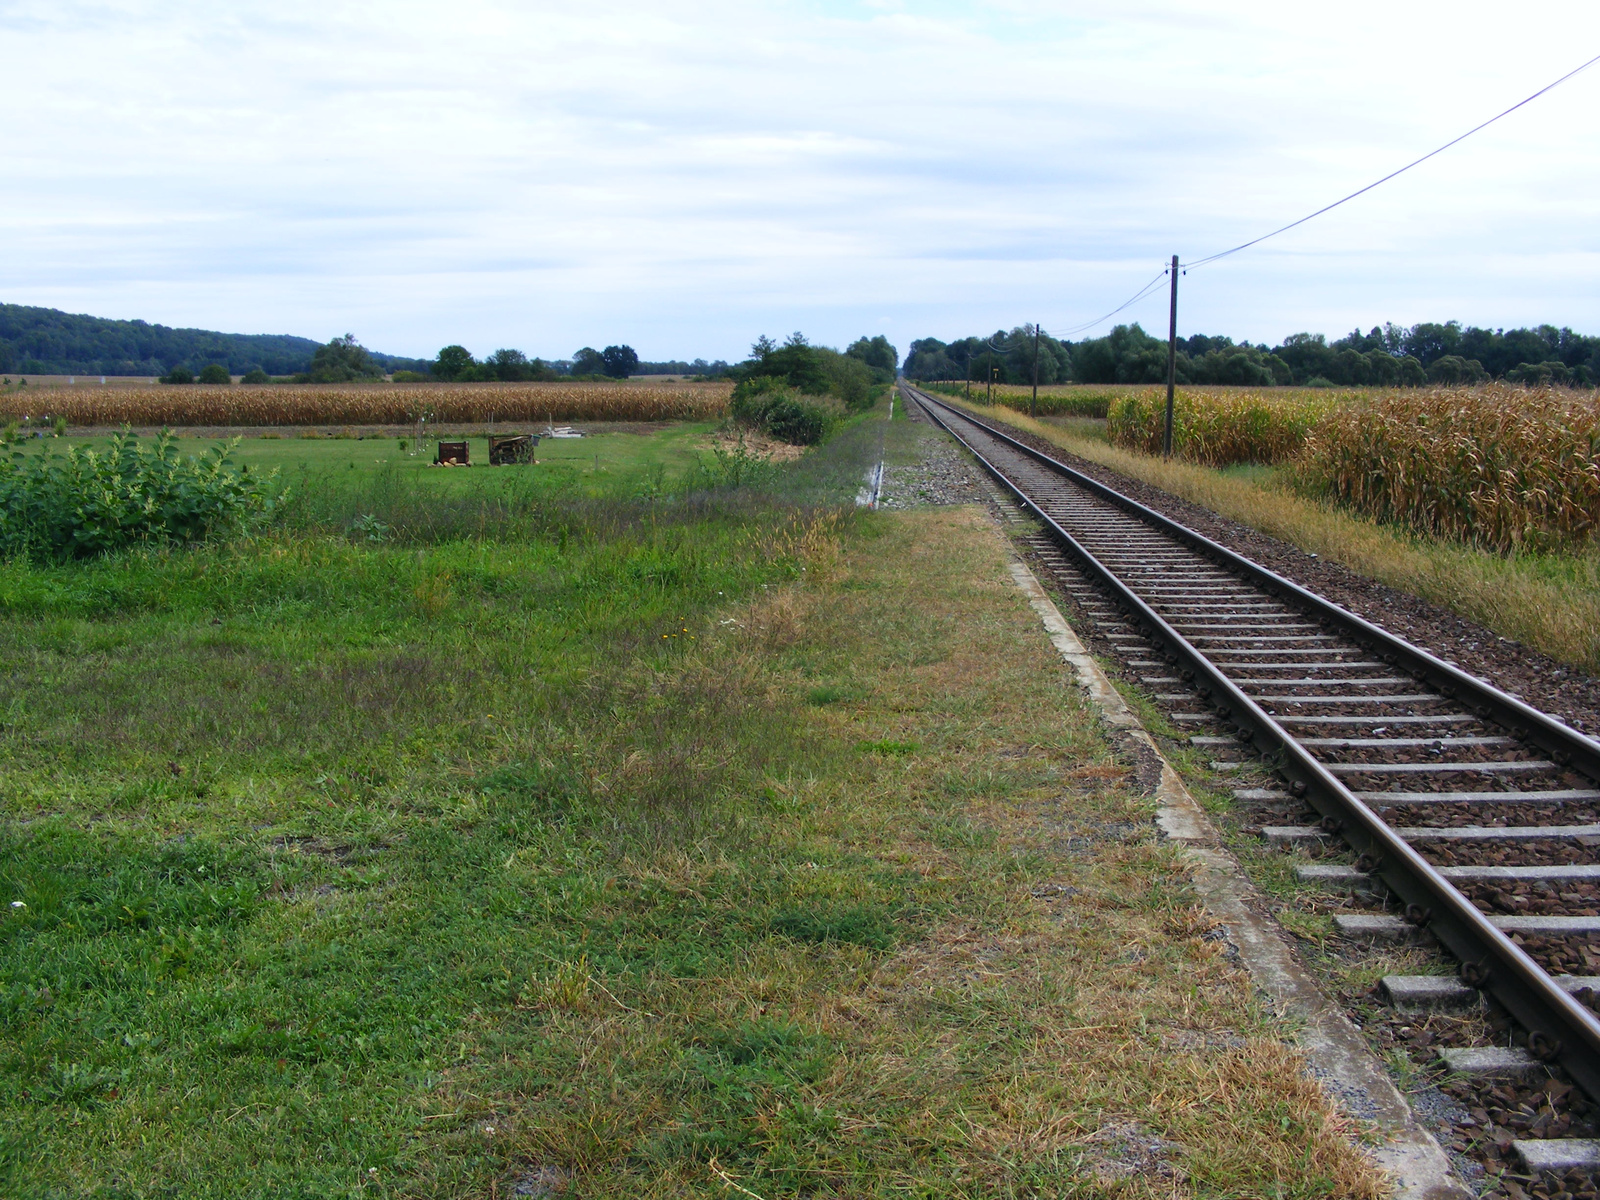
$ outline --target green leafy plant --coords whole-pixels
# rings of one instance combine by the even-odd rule
[[[0,461],[0,554],[40,559],[86,558],[139,543],[196,541],[242,531],[266,518],[284,497],[272,487],[276,472],[265,477],[230,466],[233,443],[214,446],[198,457],[180,455],[175,437],[165,430],[154,444],[142,444],[134,434],[124,430],[104,452],[71,445],[65,452],[33,453],[16,449]]]
[[[357,540],[364,540],[370,543],[380,543],[388,539],[389,526],[371,513],[357,515],[350,525],[350,535]]]

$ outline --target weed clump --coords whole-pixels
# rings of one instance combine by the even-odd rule
[[[117,436],[104,452],[72,446],[63,453],[14,450],[0,462],[0,555],[35,559],[67,559],[91,557],[139,543],[194,542],[242,531],[269,517],[281,497],[272,486],[276,472],[265,477],[230,467],[231,444],[216,446],[199,456],[182,456],[172,435],[165,431],[153,445],[142,444],[130,431]]]

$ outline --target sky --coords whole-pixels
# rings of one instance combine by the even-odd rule
[[[644,359],[743,357],[755,337],[800,331],[826,345],[882,333],[904,353],[914,337],[948,338],[1036,321],[1052,332],[1074,329],[1124,302],[1174,254],[1197,260],[1302,216],[1431,150],[1600,52],[1600,4],[1571,2],[1286,4],[1279,0],[998,0],[988,3],[815,0],[591,0],[583,5],[482,0],[161,0],[0,0],[8,112],[0,162],[0,301],[180,326],[329,338],[349,331],[379,351],[428,357],[448,343],[564,359],[582,345],[631,344]],[[1546,322],[1600,334],[1600,65],[1452,150],[1360,199],[1261,246],[1181,277],[1179,330],[1273,343],[1291,333],[1451,319],[1498,328]],[[1166,295],[1160,292],[1117,317],[1165,333]]]

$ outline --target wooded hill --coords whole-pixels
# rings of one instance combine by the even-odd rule
[[[0,372],[24,375],[72,374],[93,375],[163,375],[180,364],[195,370],[212,363],[224,364],[232,374],[241,375],[258,366],[270,375],[290,375],[308,370],[313,355],[323,343],[292,335],[234,334],[196,329],[176,329],[139,320],[117,320],[69,313],[47,308],[0,304]],[[371,357],[388,369],[417,369],[416,360],[375,353]]]

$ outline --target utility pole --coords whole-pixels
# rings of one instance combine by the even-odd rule
[[[964,357],[965,393],[966,400],[970,402],[971,364],[971,346],[969,341],[966,347],[966,353]]]
[[[1179,257],[1174,253],[1171,262],[1171,283],[1166,408],[1163,447],[1164,456],[1170,458],[1173,450],[1176,345],[1176,326],[1177,316]]]
[[[1030,401],[1030,409],[1029,413],[1030,419],[1034,419],[1036,415],[1039,363],[1039,349],[1040,327],[1036,321],[1033,330],[1033,362],[1032,395]]]

